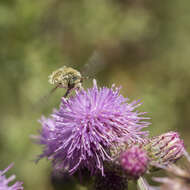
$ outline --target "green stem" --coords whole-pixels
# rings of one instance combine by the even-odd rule
[[[149,190],[149,188],[144,178],[142,177],[140,177],[137,181],[137,185],[139,190]]]

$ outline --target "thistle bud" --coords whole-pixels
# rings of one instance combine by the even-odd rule
[[[165,133],[159,136],[154,137],[151,139],[150,139],[148,143],[144,145],[144,149],[146,149],[148,153],[148,155],[150,159],[150,164],[155,166],[159,165],[162,166],[166,166],[169,164],[173,163],[181,157],[183,156],[185,150],[183,140],[181,140],[179,134],[176,132],[167,132],[169,133]]]
[[[123,169],[126,173],[128,177],[129,178],[133,179],[137,179],[145,173],[147,168],[148,162],[149,160],[146,151],[142,149],[137,146],[134,146],[130,148],[121,153],[121,154],[119,158],[120,164]]]

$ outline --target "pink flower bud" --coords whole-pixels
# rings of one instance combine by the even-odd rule
[[[121,167],[122,167],[129,177],[129,178],[136,179],[137,179],[145,173],[147,168],[149,158],[148,160],[147,152],[137,146],[134,146],[121,153],[120,158],[119,157]]]

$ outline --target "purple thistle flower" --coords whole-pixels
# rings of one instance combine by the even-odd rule
[[[134,146],[130,148],[121,153],[120,157],[119,158],[120,164],[121,166],[124,170],[129,178],[133,179],[137,179],[145,173],[147,168],[149,159],[147,154],[145,150],[142,149],[137,146]]]
[[[23,183],[21,182],[17,182],[12,185],[13,186],[8,186],[9,183],[15,179],[15,175],[12,175],[8,178],[6,178],[4,174],[14,165],[12,164],[8,166],[5,170],[1,171],[0,172],[0,190],[23,190],[24,188],[22,186]]]
[[[54,112],[51,118],[41,118],[42,129],[39,143],[45,145],[44,151],[40,158],[45,157],[52,159],[56,168],[64,168],[72,174],[79,168],[86,167],[93,173],[98,170],[101,170],[103,176],[104,172],[103,162],[112,160],[109,154],[109,148],[118,144],[124,141],[129,143],[134,142],[142,142],[144,137],[149,133],[140,130],[150,124],[142,120],[150,118],[141,116],[146,113],[139,112],[134,110],[141,105],[138,101],[133,101],[132,103],[128,103],[128,99],[119,94],[120,89],[112,87],[111,89],[106,87],[98,88],[95,79],[94,82],[94,86],[86,91],[85,90],[77,91],[75,96],[68,99],[63,98],[59,110]]]

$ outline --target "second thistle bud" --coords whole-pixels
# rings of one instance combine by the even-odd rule
[[[121,153],[119,158],[120,164],[123,169],[126,173],[129,178],[133,179],[137,179],[145,173],[147,168],[148,162],[149,160],[146,151],[145,151],[137,146],[134,146],[130,148]]]
[[[185,150],[183,140],[181,140],[179,134],[176,132],[168,132],[156,137],[153,137],[144,147],[147,151],[151,161],[150,164],[155,165],[167,166],[168,164],[173,163],[181,157],[183,156]]]

